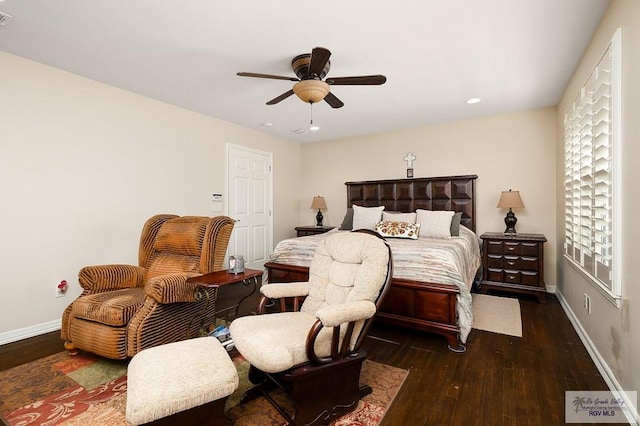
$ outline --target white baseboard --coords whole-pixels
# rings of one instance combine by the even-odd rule
[[[634,404],[637,401],[630,401],[613,373],[606,362],[597,349],[577,318],[573,311],[560,291],[556,290],[555,294],[570,320],[584,345],[610,390],[610,391],[619,393],[623,397],[626,406],[629,410],[627,413],[627,419],[631,425],[636,425],[640,424],[640,418],[638,414],[637,409]]]
[[[0,333],[0,345],[2,345],[14,342],[39,335],[54,331],[61,329],[61,320],[55,320],[50,322],[36,325],[8,332]]]

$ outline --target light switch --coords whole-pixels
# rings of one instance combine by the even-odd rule
[[[210,210],[213,212],[222,212],[223,210],[223,195],[219,193],[212,193],[212,198]]]

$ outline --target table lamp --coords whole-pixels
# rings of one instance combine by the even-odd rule
[[[519,191],[512,191],[511,189],[508,191],[503,191],[500,198],[497,208],[508,208],[509,210],[505,217],[504,221],[506,226],[504,233],[507,234],[516,234],[515,226],[517,221],[515,215],[512,210],[512,208],[524,208],[524,205],[522,201],[520,196]]]
[[[321,196],[315,196],[313,199],[312,204],[310,208],[314,209],[318,209],[318,214],[317,212],[316,219],[317,223],[316,226],[319,227],[323,226],[322,222],[323,220],[323,216],[321,210],[322,209],[327,209],[327,206],[325,201],[323,197]]]

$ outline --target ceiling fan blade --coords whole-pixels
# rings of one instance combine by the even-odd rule
[[[268,105],[273,105],[278,103],[285,99],[294,94],[293,90],[290,90],[286,92],[271,100],[266,103]]]
[[[324,99],[331,107],[336,108],[341,108],[345,104],[333,94],[330,91],[325,97]]]
[[[386,77],[383,75],[372,75],[368,76],[342,77],[327,78],[325,81],[329,84],[332,85],[380,85],[386,83]]]
[[[284,80],[293,81],[297,82],[300,79],[293,77],[288,77],[275,75],[265,74],[246,72],[238,72],[237,74],[238,76],[263,78],[276,79]]]
[[[316,76],[320,76],[332,53],[327,49],[321,47],[317,47],[312,50],[308,73],[311,75],[315,74]]]

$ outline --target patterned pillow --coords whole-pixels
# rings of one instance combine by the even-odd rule
[[[377,224],[375,230],[383,237],[403,238],[410,239],[417,239],[418,237],[420,225],[406,222],[382,221]]]

